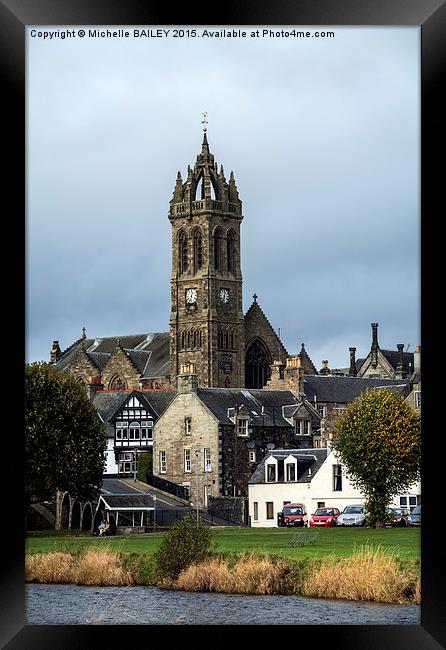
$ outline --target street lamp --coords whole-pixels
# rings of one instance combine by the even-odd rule
[[[135,446],[134,451],[134,482],[136,482],[137,464],[137,450]]]
[[[199,495],[199,491],[198,470],[198,461],[200,454],[200,450],[196,448],[195,452],[196,462],[196,517],[197,527],[198,525],[198,513]]]
[[[153,517],[153,530],[155,533],[156,525],[155,523],[156,519],[156,502],[157,498],[154,494],[153,499],[154,506]]]

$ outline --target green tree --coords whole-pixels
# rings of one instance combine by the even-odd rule
[[[161,578],[167,577],[172,579],[176,579],[180,573],[192,563],[202,560],[208,553],[211,542],[211,533],[209,528],[199,516],[198,520],[191,515],[186,515],[180,520],[174,523],[166,533],[162,543],[155,555],[155,561],[157,572]]]
[[[382,525],[386,510],[393,497],[409,488],[420,477],[421,442],[420,414],[405,402],[402,396],[387,389],[368,389],[351,403],[338,419],[334,428],[333,448],[345,466],[350,480],[366,497],[366,509],[368,513],[368,523],[377,527]]]
[[[85,388],[70,375],[46,363],[33,363],[25,366],[25,506],[27,511],[29,504],[51,498],[58,490],[67,491],[74,497],[85,499],[94,498],[102,482],[106,445],[106,436],[104,428],[86,394]]]

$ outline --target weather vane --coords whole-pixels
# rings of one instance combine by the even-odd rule
[[[203,117],[202,123],[204,126],[203,125],[203,130],[206,134],[208,121],[207,119],[208,113],[206,112],[204,112],[202,113]]]

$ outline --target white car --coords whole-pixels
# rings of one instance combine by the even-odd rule
[[[364,506],[360,504],[356,505],[347,505],[342,512],[337,521],[337,526],[365,526],[365,517],[366,515]]]

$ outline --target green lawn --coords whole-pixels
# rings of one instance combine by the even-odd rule
[[[350,556],[355,547],[367,544],[375,546],[380,545],[382,549],[396,550],[398,555],[404,558],[420,558],[420,529],[413,528],[391,529],[347,528],[319,529],[316,545],[291,548],[288,543],[296,530],[305,534],[313,532],[313,529],[255,528],[213,528],[213,550],[225,553],[240,553],[257,550],[262,552],[282,553],[290,557],[300,557],[321,556],[333,553],[339,556]],[[120,536],[101,539],[96,537],[30,537],[26,539],[26,549],[27,553],[60,551],[76,552],[90,546],[95,548],[104,547],[117,552],[153,553],[159,546],[164,533],[151,533],[142,535]]]

